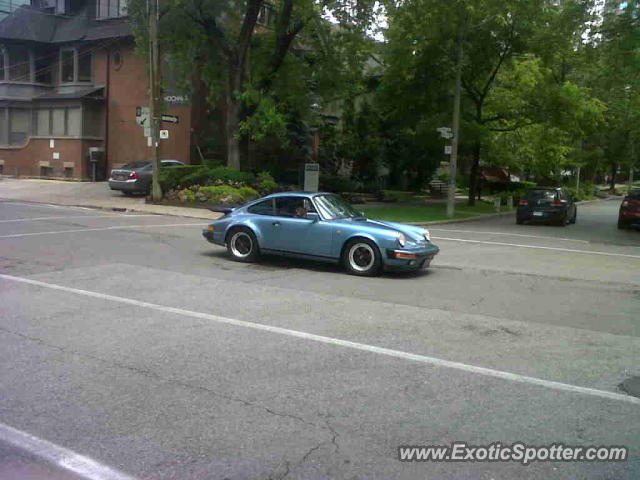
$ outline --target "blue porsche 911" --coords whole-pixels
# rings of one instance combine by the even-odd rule
[[[428,230],[421,227],[392,222],[368,219],[339,196],[329,193],[288,192],[273,194],[235,208],[211,208],[225,215],[212,223],[202,233],[209,242],[226,247],[233,260],[244,262],[255,261],[261,253],[266,253],[313,259],[343,264],[350,273],[363,276],[374,276],[384,269],[397,269],[410,270],[427,268],[439,249],[436,245],[432,244]]]

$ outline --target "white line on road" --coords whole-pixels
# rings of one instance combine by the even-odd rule
[[[40,232],[17,234],[4,235],[0,236],[0,239],[5,238],[14,238],[30,236],[61,234],[72,233],[87,232],[126,229],[139,228],[177,227],[175,226],[204,226],[209,224],[207,223],[182,223],[180,224],[165,224],[143,225],[115,226],[84,229],[77,229],[60,231]]]
[[[563,391],[640,405],[640,398],[630,396],[613,392],[595,389],[568,384],[463,363],[365,344],[274,326],[261,324],[178,308],[165,306],[123,297],[58,285],[22,277],[0,274],[1,279],[28,284],[36,286],[134,306],[172,314],[213,321],[219,323],[226,324],[258,330],[349,348],[423,363],[438,367],[444,367],[520,383],[531,384],[559,391]]]
[[[583,250],[571,249],[555,247],[550,247],[530,245],[499,242],[484,241],[464,239],[443,237],[431,236],[434,239],[449,241],[470,243],[492,245],[505,246],[521,248],[525,248],[545,250],[565,252],[574,253],[587,254],[607,256],[620,257],[640,259],[640,255],[623,254],[617,253]]]
[[[497,235],[516,236],[520,237],[545,239],[576,242],[583,243],[590,243],[590,241],[558,237],[535,235],[519,234],[517,233],[499,232],[479,231],[469,230],[447,229],[429,228],[430,231],[443,231],[448,232],[480,234]]]
[[[132,477],[109,467],[101,464],[94,460],[52,443],[6,425],[0,423],[0,440],[10,444],[20,449],[47,461],[59,467],[77,474],[89,480],[134,480]]]
[[[72,219],[95,218],[123,218],[146,217],[157,217],[160,215],[152,214],[110,214],[108,215],[77,215],[59,216],[39,217],[27,218],[23,218],[0,220],[0,223],[20,222],[27,221],[34,221],[58,219]]]

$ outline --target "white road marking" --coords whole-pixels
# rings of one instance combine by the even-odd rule
[[[23,218],[0,220],[0,223],[20,222],[27,221],[35,221],[57,219],[73,219],[96,218],[116,218],[149,217],[159,217],[159,215],[151,214],[106,214],[104,215],[77,215],[59,216],[39,217],[27,218]]]
[[[477,231],[471,230],[444,229],[434,228],[427,228],[431,231],[444,231],[448,232],[480,234],[497,235],[516,236],[521,237],[546,239],[553,240],[568,241],[582,243],[590,243],[589,241],[559,237],[546,236],[538,235],[531,235],[514,233],[502,232]]]
[[[47,461],[59,467],[77,474],[89,480],[134,480],[134,478],[100,463],[94,460],[52,443],[6,425],[0,423],[0,440]]]
[[[115,226],[95,228],[78,229],[59,231],[40,232],[17,234],[4,235],[0,236],[0,239],[5,238],[14,238],[32,236],[48,235],[72,233],[87,232],[99,231],[116,230],[122,229],[143,228],[173,227],[180,226],[204,226],[210,223],[182,223],[180,224],[165,224],[143,225]]]
[[[0,274],[0,278],[7,280],[99,299],[188,317],[201,319],[283,335],[382,355],[419,362],[438,367],[443,367],[511,381],[539,386],[554,390],[574,393],[640,405],[640,398],[608,391],[579,386],[482,367],[458,362],[355,342],[274,326],[267,325],[172,307],[91,291],[58,285],[22,277]]]
[[[470,243],[492,245],[515,247],[555,251],[584,254],[585,254],[631,258],[640,259],[640,255],[623,254],[617,253],[595,251],[571,249],[555,247],[550,247],[530,245],[499,242],[485,241],[474,240],[454,238],[432,236],[433,239],[449,241]]]

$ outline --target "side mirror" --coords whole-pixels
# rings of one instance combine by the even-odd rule
[[[320,219],[320,217],[318,213],[314,212],[308,212],[306,215],[306,219],[311,220],[314,222],[318,222]]]

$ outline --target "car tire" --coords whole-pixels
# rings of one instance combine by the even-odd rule
[[[574,211],[574,214],[570,222],[571,224],[575,224],[577,219],[577,207]]]
[[[358,276],[375,276],[380,273],[382,264],[381,254],[377,246],[372,241],[361,238],[357,238],[349,241],[344,247],[342,257],[342,262],[349,273]]]
[[[628,227],[628,225],[626,223],[619,219],[617,224],[617,228],[620,229],[627,229]]]
[[[518,225],[522,225],[524,222],[524,220],[519,218],[516,218],[516,224]]]
[[[228,252],[232,259],[239,262],[248,263],[256,261],[260,257],[259,245],[256,236],[250,229],[242,227],[232,229],[228,234],[226,243]]]
[[[128,191],[122,191],[122,195],[123,194],[126,196],[133,196],[134,192]]]

